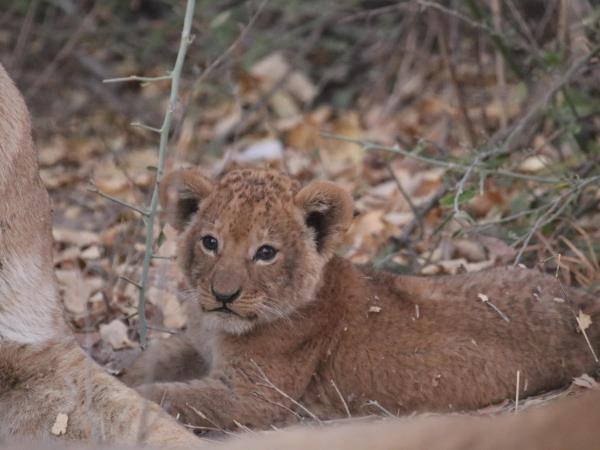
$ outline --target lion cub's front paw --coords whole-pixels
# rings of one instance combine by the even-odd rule
[[[142,384],[135,387],[134,388],[140,395],[146,399],[154,402],[160,404],[164,409],[167,402],[168,402],[167,393],[168,389],[164,386],[160,386],[160,384],[156,383],[149,383],[147,384]]]

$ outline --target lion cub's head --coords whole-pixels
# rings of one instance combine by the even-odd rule
[[[161,185],[161,202],[167,213],[168,222],[180,232],[178,258],[193,294],[192,301],[197,301],[204,314],[205,321],[213,328],[236,334],[248,332],[256,326],[290,316],[293,312],[313,299],[324,265],[331,257],[340,238],[349,226],[352,218],[352,198],[343,189],[330,182],[316,181],[303,188],[294,180],[276,171],[252,169],[235,170],[214,181],[205,177],[195,168],[168,173]]]

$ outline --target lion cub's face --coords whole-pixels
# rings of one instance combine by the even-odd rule
[[[204,315],[205,322],[214,329],[236,334],[246,333],[258,325],[286,318],[313,299],[323,266],[332,255],[339,238],[348,227],[352,217],[352,202],[350,196],[336,185],[326,182],[315,182],[302,189],[297,182],[275,171],[250,169],[232,171],[217,181],[208,180],[195,169],[172,172],[162,182],[161,201],[167,212],[169,221],[180,233],[178,258],[191,289],[191,301],[196,302]]]

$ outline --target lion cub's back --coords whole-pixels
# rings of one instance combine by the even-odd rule
[[[367,274],[367,285],[347,301],[349,312],[342,321],[337,356],[326,376],[342,378],[340,371],[355,374],[343,388],[358,393],[357,384],[362,386],[362,392],[356,396],[357,401],[379,400],[395,410],[406,411],[429,409],[448,410],[478,407],[514,396],[516,374],[519,370],[524,395],[558,387],[568,382],[572,377],[593,369],[594,360],[583,336],[577,330],[575,315],[580,308],[591,313],[597,309],[596,300],[578,290],[561,286],[555,278],[530,270],[516,268],[498,268],[490,270],[454,276],[432,277],[398,276],[382,273]],[[587,330],[595,346],[598,340],[599,317]],[[386,395],[376,399],[385,388]]]

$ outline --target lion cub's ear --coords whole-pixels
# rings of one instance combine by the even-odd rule
[[[160,186],[160,201],[167,218],[168,223],[174,227],[177,231],[181,232],[190,221],[192,217],[198,210],[200,202],[211,193],[213,186],[212,182],[206,177],[196,168],[182,169],[171,172],[162,179]]]
[[[325,255],[331,255],[351,223],[353,215],[353,202],[351,196],[343,189],[334,183],[325,181],[315,181],[306,186],[297,193],[295,200],[296,204],[305,212],[305,222],[308,227],[314,229],[317,251]]]

